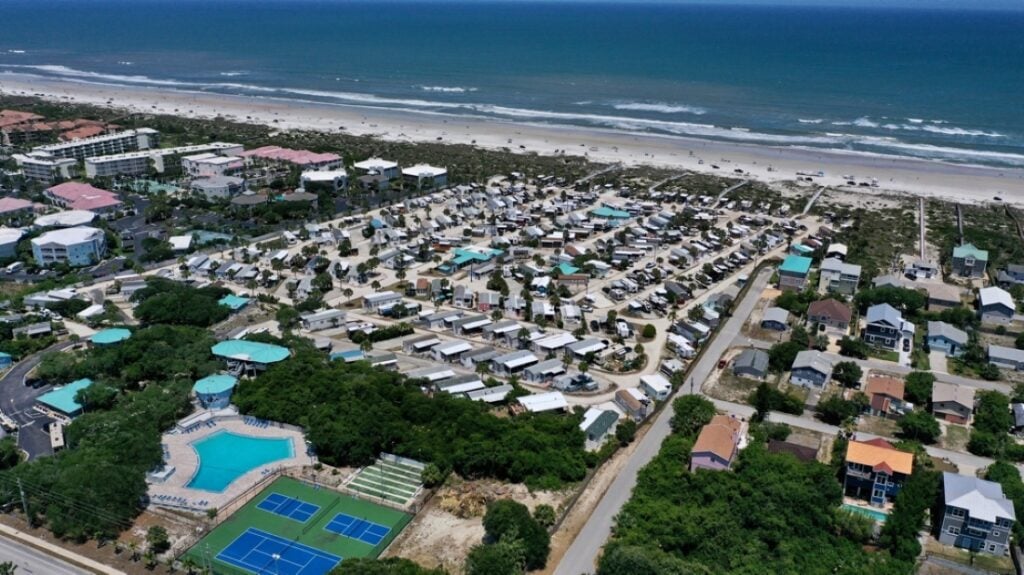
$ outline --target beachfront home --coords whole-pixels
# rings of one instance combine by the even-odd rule
[[[778,287],[782,290],[790,290],[801,291],[805,288],[812,263],[811,258],[801,256],[791,255],[786,257],[778,270]]]
[[[965,424],[969,423],[973,412],[975,400],[975,388],[971,387],[935,381],[933,385],[931,398],[933,415],[952,423]]]
[[[78,176],[78,162],[72,158],[58,158],[44,152],[34,152],[27,154],[14,154],[12,158],[21,170],[25,178],[48,184],[60,181],[72,179]]]
[[[378,158],[369,158],[369,159],[354,163],[353,166],[358,172],[365,175],[382,177],[384,181],[393,180],[399,177],[399,173],[398,164],[395,162]]]
[[[801,386],[823,388],[830,379],[832,372],[832,364],[826,356],[817,350],[802,350],[797,355],[791,367],[790,383]]]
[[[943,504],[941,519],[936,530],[939,542],[970,550],[999,556],[1008,555],[1011,531],[1016,521],[1014,502],[1004,495],[1003,488],[999,483],[949,472],[943,472],[942,497]]]
[[[445,168],[437,167],[425,164],[420,164],[402,169],[403,178],[406,182],[413,185],[417,189],[432,189],[441,188],[447,185],[448,172]]]
[[[837,258],[828,258],[823,261],[820,268],[820,276],[818,289],[823,292],[832,292],[847,295],[855,293],[859,284],[861,272],[861,266],[844,262]]]
[[[1024,265],[1020,264],[1010,264],[1004,269],[999,271],[997,277],[997,281],[1000,286],[1005,288],[1009,288],[1015,285],[1024,285]]]
[[[929,321],[927,325],[927,343],[931,351],[941,351],[948,357],[959,357],[963,352],[968,343],[969,339],[968,334],[952,325],[944,322],[934,321]]]
[[[708,424],[702,428],[691,450],[690,472],[692,473],[699,469],[718,471],[729,469],[739,451],[740,445],[745,433],[746,425],[741,419],[724,415],[715,415]]]
[[[981,249],[970,243],[954,247],[952,261],[952,269],[954,274],[963,277],[982,277],[985,275],[989,252]]]
[[[813,302],[809,305],[807,314],[808,322],[812,325],[825,326],[825,331],[829,331],[841,334],[846,334],[852,319],[852,311],[847,305],[835,299],[830,298]]]
[[[863,338],[865,342],[874,346],[890,350],[899,350],[904,339],[913,339],[915,325],[903,319],[899,311],[887,303],[881,303],[868,308],[866,316],[866,326],[863,333]]]
[[[868,500],[872,506],[883,507],[897,495],[907,477],[911,474],[913,466],[913,453],[898,450],[885,440],[879,438],[866,441],[858,441],[854,439],[849,441],[845,460],[844,485],[844,492],[853,496]]]
[[[992,286],[983,288],[979,290],[978,306],[978,312],[982,322],[989,323],[998,323],[1005,324],[1011,322],[1016,312],[1016,307],[1013,298],[1011,294],[999,287]]]

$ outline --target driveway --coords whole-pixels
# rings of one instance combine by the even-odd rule
[[[930,371],[939,373],[948,374],[947,358],[944,352],[940,351],[931,351],[929,354],[929,359]]]
[[[29,460],[52,454],[49,435],[45,427],[53,420],[35,411],[34,406],[37,398],[51,389],[53,385],[48,385],[37,388],[26,386],[24,382],[27,374],[38,365],[45,353],[65,350],[75,343],[70,341],[58,343],[19,362],[0,380],[0,408],[19,425],[18,446],[27,453]]]

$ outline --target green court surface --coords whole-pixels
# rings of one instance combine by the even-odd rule
[[[212,565],[214,575],[238,575],[260,573],[259,569],[244,569],[221,560],[216,557],[250,529],[255,529],[304,546],[320,550],[343,559],[354,557],[377,557],[411,520],[413,516],[393,509],[346,495],[326,487],[316,488],[310,484],[287,477],[280,477],[273,482],[185,553],[200,565]],[[391,529],[377,545],[371,545],[358,538],[348,537],[325,528],[340,514]],[[281,497],[292,498],[306,504],[305,508],[319,507],[305,522],[291,519],[265,509],[272,508]],[[270,496],[270,502],[260,506]]]
[[[422,468],[407,464],[400,463],[379,458],[375,464],[363,468],[347,486],[348,488],[370,496],[405,505],[414,497],[420,488]]]

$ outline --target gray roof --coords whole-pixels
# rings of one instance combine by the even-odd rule
[[[971,387],[952,384],[937,381],[933,384],[932,399],[932,403],[949,402],[957,403],[971,410],[974,406],[975,388]]]
[[[837,258],[828,258],[822,261],[821,268],[822,271],[832,271],[847,275],[861,276],[861,266],[854,264],[844,262]]]
[[[801,369],[812,369],[826,375],[831,374],[832,368],[831,362],[820,352],[815,350],[803,350],[798,353],[792,365],[792,370]]]
[[[754,349],[746,349],[737,356],[733,362],[733,367],[734,371],[738,368],[750,369],[763,373],[767,371],[769,363],[769,357],[768,353],[762,350]]]
[[[945,322],[933,321],[929,321],[927,325],[928,333],[928,337],[943,337],[959,345],[966,345],[968,341],[968,334],[965,332]]]
[[[766,308],[762,321],[767,323],[768,321],[775,322],[782,324],[787,324],[789,317],[789,312],[783,308],[775,307]]]
[[[991,344],[988,346],[988,354],[990,359],[1001,359],[1011,361],[1017,363],[1024,363],[1024,350]]]
[[[872,306],[867,310],[866,321],[870,324],[883,321],[897,329],[901,329],[902,316],[897,309],[885,303]]]
[[[947,506],[951,506],[967,510],[971,518],[993,523],[998,519],[1016,520],[1013,504],[1004,494],[1001,485],[997,483],[972,477],[964,476],[949,472],[943,472],[944,501]]]

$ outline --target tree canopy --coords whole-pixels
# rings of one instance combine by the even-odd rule
[[[200,288],[194,288],[181,283],[161,278],[148,278],[146,287],[133,294],[133,300],[139,302],[134,311],[135,317],[145,324],[189,325],[193,326],[206,327],[224,320],[230,315],[230,309],[217,303],[220,299],[232,292],[224,288],[211,286]]]

